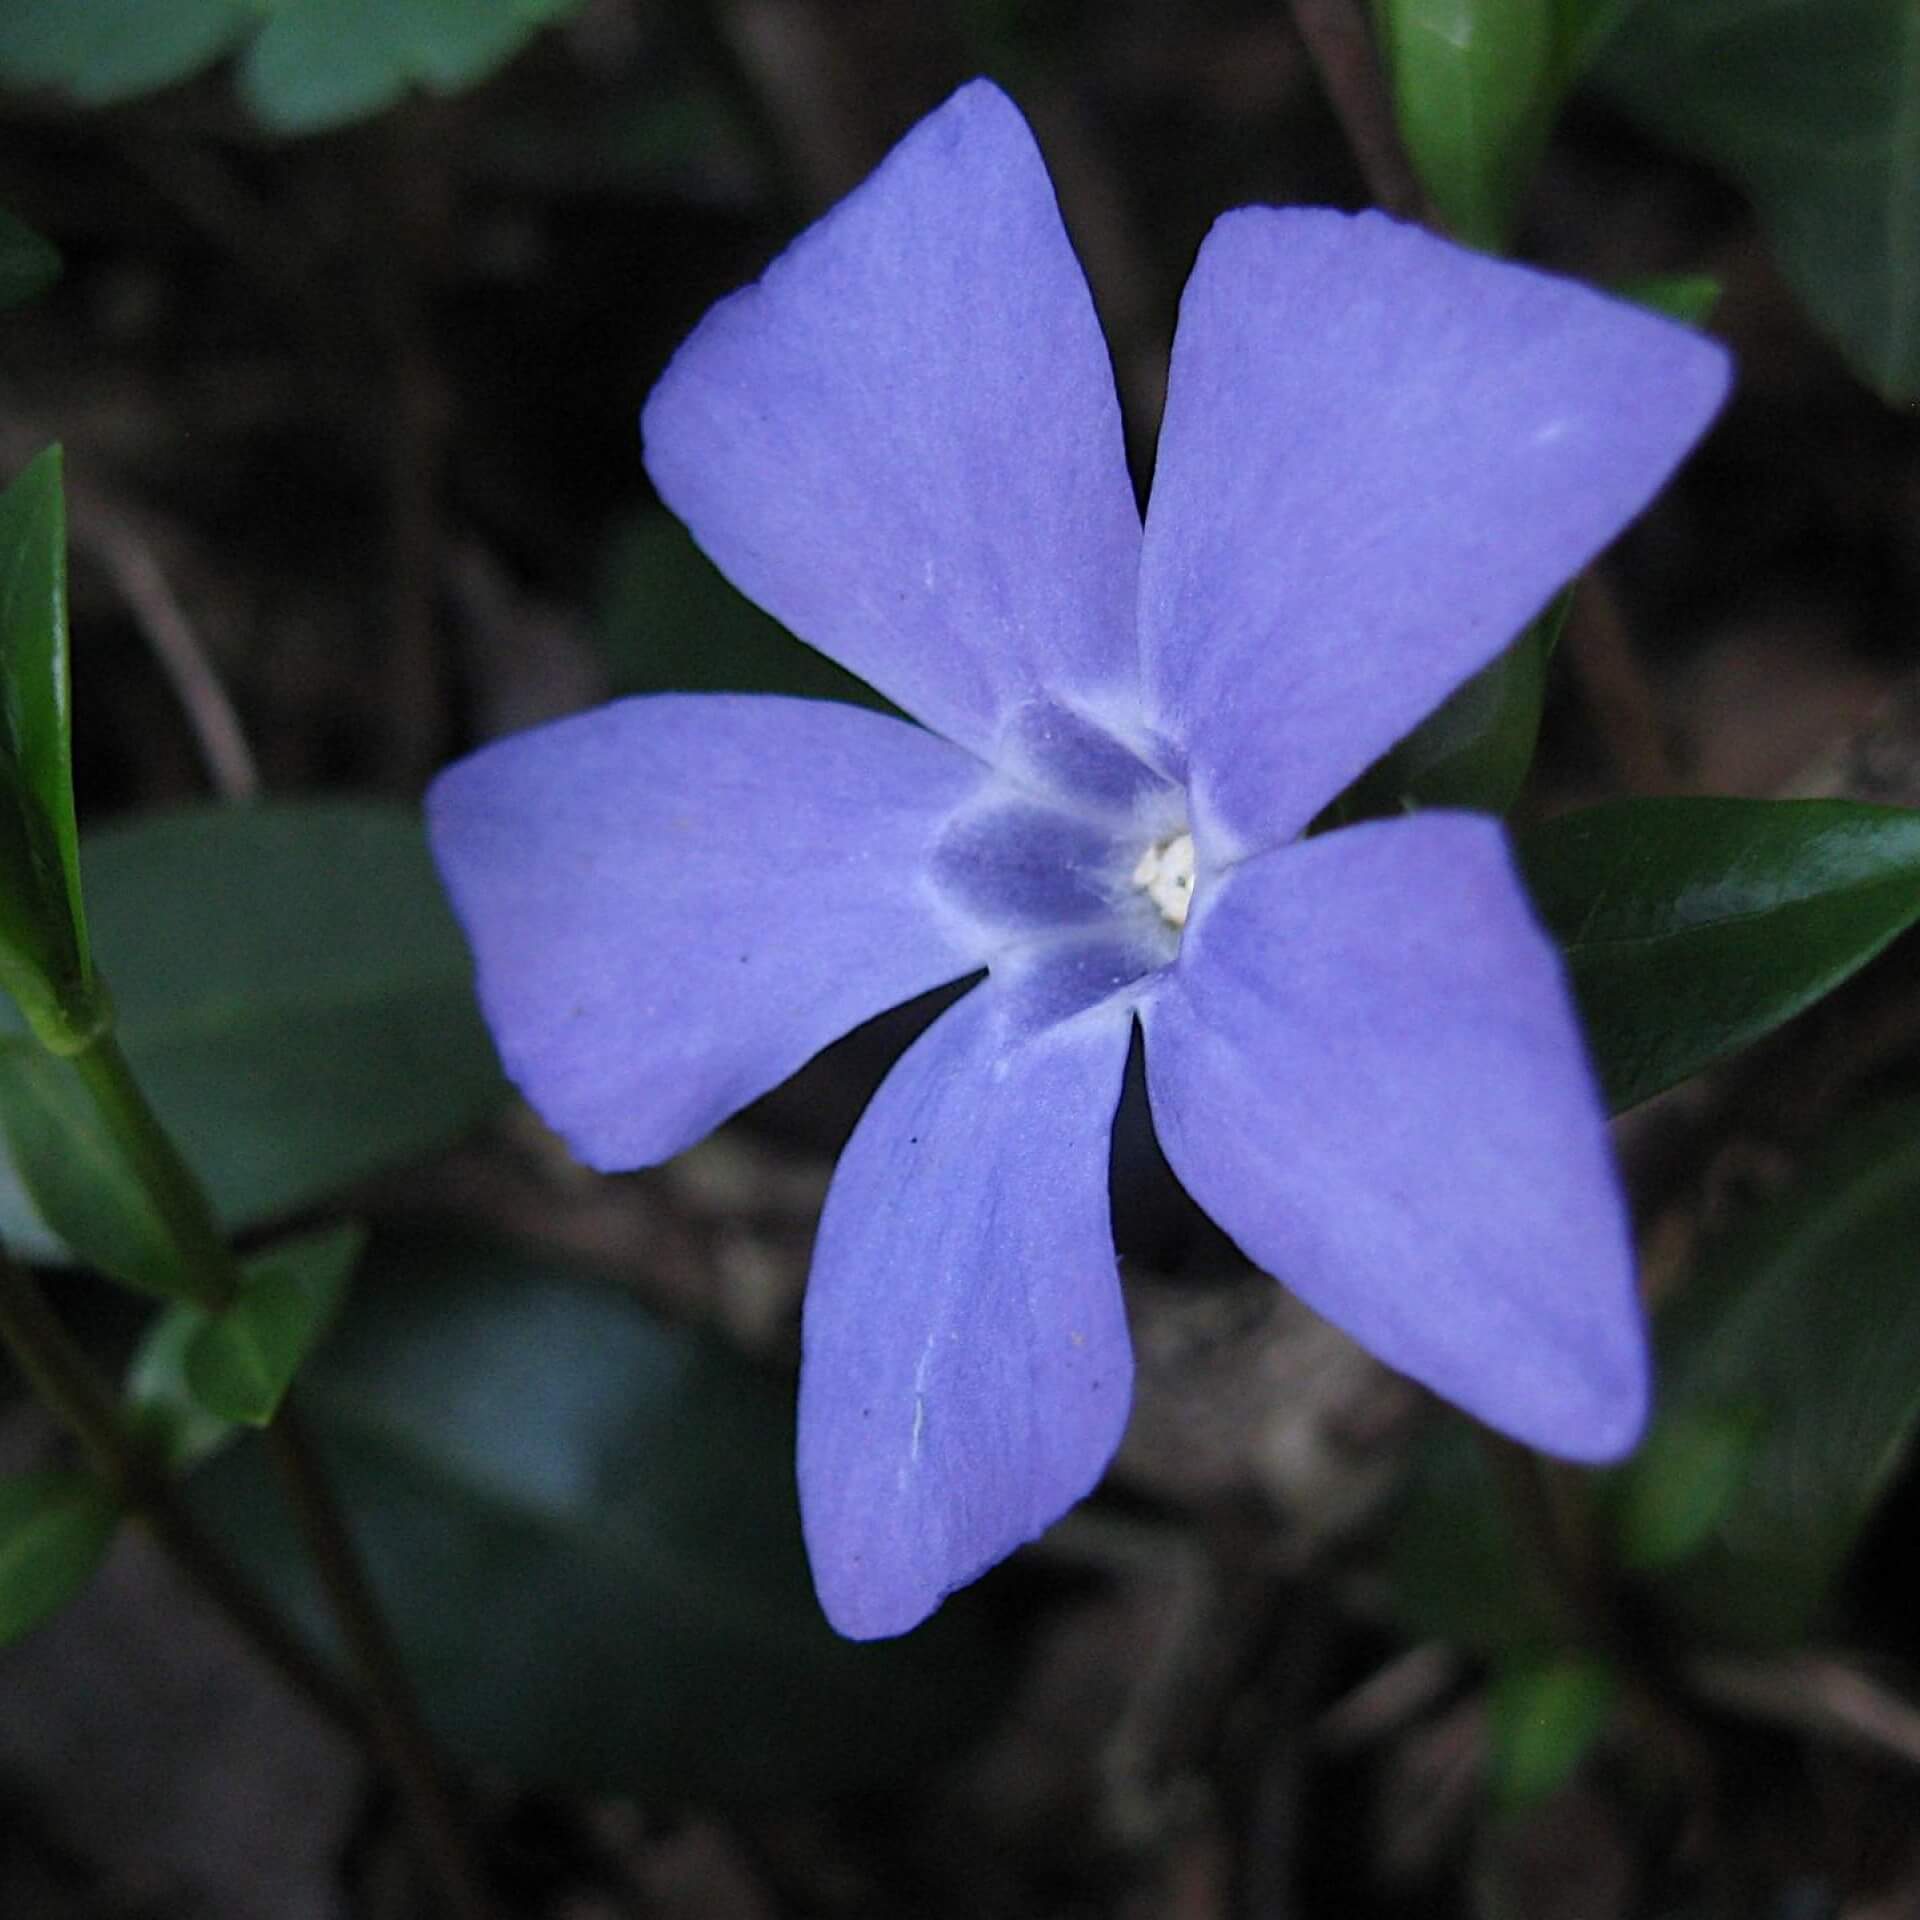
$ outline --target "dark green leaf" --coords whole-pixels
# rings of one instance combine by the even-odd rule
[[[1905,0],[1667,0],[1634,8],[1595,72],[1607,92],[1658,135],[1721,169],[1751,197],[1781,266],[1816,320],[1868,381],[1890,400],[1920,397],[1920,8]]]
[[[157,1458],[177,1474],[191,1470],[227,1445],[238,1433],[234,1425],[207,1412],[188,1385],[186,1371],[189,1347],[206,1325],[206,1311],[183,1300],[164,1308],[150,1321],[128,1365],[125,1381],[126,1407],[135,1428]]]
[[[624,694],[670,691],[752,691],[841,700],[893,711],[870,687],[798,640],[739,593],[712,566],[677,520],[660,510],[633,516],[610,539],[602,565],[598,602],[599,633],[616,692]]]
[[[1738,1497],[1749,1470],[1762,1425],[1760,1408],[1750,1404],[1734,1407],[1706,1407],[1664,1414],[1630,1463],[1620,1472],[1614,1498],[1614,1531],[1623,1565],[1637,1571],[1658,1571],[1679,1563],[1707,1542]]]
[[[1688,325],[1703,326],[1718,303],[1722,292],[1721,281],[1709,274],[1682,274],[1647,277],[1621,284],[1616,290],[1624,297],[1651,310]]]
[[[465,1759],[516,1778],[671,1797],[818,1794],[899,1778],[904,1768],[949,1754],[994,1693],[993,1653],[962,1606],[903,1642],[856,1646],[824,1626],[805,1570],[793,1488],[791,1386],[765,1379],[707,1338],[664,1327],[611,1287],[496,1249],[375,1249],[366,1281],[302,1381],[303,1409],[319,1434],[432,1719]],[[250,1446],[240,1446],[195,1477],[190,1491],[262,1580],[325,1634],[277,1499]]]
[[[1612,1669],[1596,1657],[1578,1654],[1558,1654],[1542,1659],[1520,1656],[1503,1663],[1491,1694],[1489,1726],[1489,1781],[1497,1801],[1513,1810],[1532,1805],[1565,1785],[1607,1726],[1619,1691]]]
[[[1561,89],[1553,10],[1537,0],[1375,0],[1375,10],[1402,136],[1419,175],[1446,226],[1464,242],[1493,252],[1503,249],[1550,129]]]
[[[1841,801],[1626,800],[1568,815],[1522,837],[1521,862],[1543,919],[1564,950],[1601,1079],[1615,1109],[1629,1107],[1767,1033],[1836,987],[1920,916],[1920,813]]]
[[[92,1097],[73,1064],[17,1034],[0,1041],[0,1132],[6,1144],[5,1180],[0,1182],[0,1235],[16,1254],[71,1256],[126,1285],[166,1298],[199,1298],[199,1278],[184,1266],[168,1222],[155,1204],[148,1184],[117,1136],[102,1124]]]
[[[188,1384],[200,1406],[220,1420],[259,1426],[271,1421],[297,1372],[332,1324],[365,1245],[365,1231],[354,1224],[285,1242],[244,1262],[242,1292],[229,1306],[207,1314],[188,1342],[184,1366]]]
[[[11,1644],[55,1614],[84,1586],[105,1556],[121,1516],[113,1496],[93,1477],[79,1472],[46,1470],[0,1480],[0,1645]]]
[[[90,980],[86,923],[82,905],[71,773],[64,502],[60,449],[53,447],[40,454],[0,497],[0,981],[41,1033],[57,1040],[76,1022],[84,1024]]]
[[[447,94],[475,84],[508,60],[541,26],[577,8],[582,0],[276,0],[263,28],[242,57],[241,93],[264,124],[287,133],[306,133],[338,125],[388,107],[416,86]]]
[[[265,0],[60,0],[9,0],[0,10],[0,78],[21,86],[58,86],[89,106],[108,104],[173,84],[205,68],[229,50],[259,19]]]
[[[1659,1327],[1663,1424],[1697,1429],[1717,1421],[1750,1422],[1752,1436],[1734,1497],[1724,1501],[1708,1541],[1663,1580],[1661,1591],[1678,1611],[1713,1639],[1783,1644],[1807,1633],[1859,1532],[1912,1443],[1920,1406],[1920,1102],[1906,1102],[1861,1120],[1835,1140],[1792,1192],[1762,1209],[1718,1247]]]
[[[231,1230],[259,1225],[329,1198],[350,1182],[454,1139],[503,1095],[495,1055],[472,999],[469,956],[442,898],[417,818],[407,810],[342,801],[198,808],[107,830],[87,840],[90,906],[97,952],[118,1004],[118,1032],[141,1083]],[[58,1252],[0,1168],[0,1236],[43,1259]],[[0,1037],[0,1112],[15,1098],[25,1043]]]
[[[59,252],[46,240],[0,208],[0,310],[32,300],[54,283],[63,268]]]

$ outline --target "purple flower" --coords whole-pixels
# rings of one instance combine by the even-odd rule
[[[1130,487],[1108,357],[1040,157],[1011,102],[980,81],[919,124],[867,182],[694,331],[645,407],[646,465],[661,494],[737,588],[924,723],[771,696],[666,696],[622,702],[489,747],[443,775],[429,799],[434,848],[476,952],[480,995],[510,1074],[585,1162],[614,1171],[675,1155],[861,1021],[925,990],[986,970],[895,1065],[842,1154],[820,1224],[805,1310],[798,1480],[820,1601],[846,1635],[901,1633],[1092,1489],[1122,1437],[1132,1366],[1108,1213],[1109,1134],[1136,1020],[1157,1133],[1179,1178],[1249,1256],[1391,1365],[1531,1446],[1593,1462],[1628,1450],[1645,1420],[1648,1364],[1627,1228],[1596,1095],[1556,954],[1534,921],[1497,822],[1439,811],[1302,838],[1319,809],[1480,666],[1643,506],[1715,411],[1728,375],[1719,349],[1645,313],[1372,215],[1247,208],[1213,227],[1184,294],[1145,532]]]

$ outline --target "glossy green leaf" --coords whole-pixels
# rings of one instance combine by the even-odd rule
[[[244,1262],[241,1294],[228,1306],[207,1314],[189,1340],[184,1363],[188,1385],[200,1406],[220,1420],[258,1426],[270,1422],[299,1369],[332,1325],[366,1243],[365,1231],[354,1224],[291,1240]]]
[[[1749,195],[1782,269],[1815,319],[1865,378],[1890,400],[1920,397],[1920,7],[1903,0],[1663,0],[1634,8],[1595,71],[1606,93],[1660,137],[1719,168]]]
[[[470,959],[439,888],[416,815],[397,807],[330,801],[229,808],[202,806],[109,829],[87,839],[89,901],[96,949],[118,1006],[118,1033],[143,1087],[230,1229],[250,1228],[327,1200],[349,1183],[455,1139],[504,1094],[493,1049],[472,999]],[[58,1257],[58,1242],[34,1215],[11,1168],[0,1168],[0,1237],[39,1258]],[[18,1099],[26,1042],[0,1035],[0,1114]]]
[[[241,92],[262,123],[287,133],[306,133],[336,126],[388,107],[416,87],[447,94],[474,85],[507,61],[542,26],[576,9],[583,0],[274,0],[264,26],[241,58]]]
[[[32,300],[53,284],[63,268],[59,252],[47,241],[4,210],[0,208],[0,310]]]
[[[1564,950],[1600,1077],[1615,1109],[1628,1107],[1759,1038],[1835,988],[1920,916],[1920,812],[1837,801],[1651,800],[1620,801],[1567,815],[1520,839],[1519,857],[1543,920]]]
[[[793,1481],[791,1383],[764,1378],[710,1339],[660,1324],[610,1285],[499,1249],[376,1249],[337,1331],[302,1379],[303,1412],[319,1436],[432,1721],[464,1759],[517,1779],[680,1798],[821,1794],[886,1781],[950,1753],[995,1694],[994,1650],[963,1603],[904,1641],[864,1646],[839,1639],[822,1621],[803,1559]],[[228,1452],[189,1483],[198,1506],[264,1582],[323,1638],[327,1630],[273,1489],[250,1445]]]
[[[121,1516],[110,1492],[89,1474],[47,1469],[0,1480],[0,1646],[11,1644],[58,1612],[90,1579],[109,1548]]]
[[[608,542],[600,570],[597,621],[601,646],[616,692],[624,694],[670,691],[751,691],[840,700],[893,711],[869,686],[796,638],[732,587],[704,556],[678,521],[662,510],[637,514],[618,527]]]
[[[71,771],[65,524],[61,452],[54,446],[41,453],[0,497],[0,981],[41,1033],[58,1041],[74,1024],[85,1024],[90,979],[86,922],[82,906]]]
[[[1658,1329],[1663,1423],[1696,1428],[1716,1420],[1751,1422],[1751,1438],[1733,1497],[1724,1501],[1708,1540],[1661,1582],[1666,1602],[1715,1642],[1786,1643],[1807,1634],[1870,1513],[1911,1448],[1920,1409],[1920,1102],[1907,1101],[1868,1116],[1838,1135],[1792,1191],[1756,1212],[1714,1251]]]
[[[186,1473],[222,1450],[240,1431],[233,1423],[207,1412],[189,1386],[186,1369],[190,1346],[206,1325],[206,1311],[182,1300],[159,1311],[148,1324],[128,1364],[124,1384],[125,1409],[132,1425],[154,1457],[176,1473]]]
[[[1467,244],[1498,252],[1507,244],[1520,201],[1540,157],[1562,91],[1553,9],[1538,0],[1376,0],[1375,13],[1402,139],[1446,227]]]
[[[1612,1668],[1594,1656],[1558,1653],[1543,1659],[1520,1657],[1504,1662],[1491,1693],[1488,1732],[1488,1779],[1497,1802],[1515,1810],[1532,1805],[1566,1784],[1609,1724],[1619,1691]]]
[[[15,85],[59,87],[87,106],[109,104],[176,83],[207,67],[257,23],[266,0],[68,0],[9,0],[0,10],[0,79]]]

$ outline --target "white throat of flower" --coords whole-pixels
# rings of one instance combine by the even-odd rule
[[[1195,880],[1195,852],[1192,834],[1184,830],[1147,848],[1131,874],[1132,885],[1144,891],[1169,926],[1182,929],[1187,921]]]

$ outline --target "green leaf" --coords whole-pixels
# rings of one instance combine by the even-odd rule
[[[57,446],[42,452],[0,497],[0,981],[45,1038],[58,1045],[70,1028],[88,1024],[91,983],[86,922],[82,904],[71,772],[66,595],[66,544],[61,452]]]
[[[1635,1571],[1654,1572],[1679,1564],[1707,1542],[1740,1495],[1759,1437],[1762,1410],[1749,1403],[1737,1406],[1709,1406],[1662,1416],[1634,1458],[1620,1472],[1613,1497],[1614,1531],[1622,1564]]]
[[[226,1447],[238,1435],[235,1425],[206,1411],[189,1386],[186,1372],[189,1347],[207,1324],[206,1311],[182,1300],[163,1309],[152,1318],[129,1361],[123,1386],[127,1410],[135,1430],[156,1458],[175,1474],[184,1474]]]
[[[18,1036],[0,1043],[0,1138],[4,1138],[6,1179],[0,1181],[0,1236],[17,1254],[73,1258],[127,1285],[166,1299],[199,1297],[201,1279],[184,1265],[169,1223],[155,1204],[141,1169],[130,1160],[119,1138],[101,1123],[94,1101],[73,1064]]]
[[[1533,1805],[1565,1785],[1606,1728],[1618,1695],[1617,1677],[1604,1661],[1585,1654],[1558,1654],[1544,1659],[1516,1658],[1503,1663],[1490,1698],[1488,1767],[1490,1785],[1499,1804],[1516,1810]]]
[[[838,700],[894,711],[873,689],[787,632],[725,581],[673,516],[657,510],[634,515],[615,529],[602,558],[596,614],[602,648],[617,694],[675,691],[753,691]]]
[[[242,1291],[230,1305],[204,1316],[202,1325],[190,1336],[185,1355],[186,1379],[198,1404],[221,1421],[261,1426],[271,1421],[296,1374],[333,1323],[366,1243],[365,1231],[355,1224],[288,1241],[244,1263]]]
[[[120,101],[182,81],[223,56],[260,17],[261,0],[56,0],[9,0],[0,11],[0,78],[19,86],[60,86],[83,104],[97,106]]]
[[[504,1094],[493,1049],[473,1002],[469,956],[439,889],[417,818],[410,810],[334,800],[234,808],[203,806],[106,830],[87,839],[89,894],[95,944],[118,1007],[117,1033],[143,1087],[231,1231],[252,1228],[329,1199],[350,1183],[457,1138]],[[0,1237],[37,1258],[59,1258],[58,1245],[25,1201],[11,1167],[0,1167]],[[23,1101],[49,1106],[29,1078],[27,1041],[0,1034],[0,1115]],[[52,1104],[53,1119],[77,1111],[71,1099]]]
[[[1734,1497],[1722,1501],[1709,1537],[1663,1580],[1659,1590],[1671,1609],[1713,1640],[1783,1645],[1810,1632],[1856,1538],[1912,1444],[1920,1406],[1920,1102],[1907,1101],[1862,1118],[1836,1138],[1792,1191],[1756,1213],[1718,1247],[1658,1327],[1663,1425],[1696,1431],[1717,1421],[1750,1424]]]
[[[1920,397],[1920,7],[1902,0],[1669,0],[1634,8],[1595,72],[1606,92],[1659,137],[1723,170],[1750,198],[1781,267],[1816,321],[1868,382],[1891,401]]]
[[[88,1474],[47,1469],[0,1480],[0,1645],[11,1644],[54,1615],[85,1585],[107,1553],[120,1518],[118,1503],[103,1485]]]
[[[1714,276],[1703,273],[1647,276],[1621,284],[1615,290],[1624,297],[1664,316],[1695,327],[1703,327],[1718,303],[1723,290],[1721,282]]]
[[[953,1602],[930,1627],[900,1642],[863,1646],[839,1639],[822,1621],[803,1559],[793,1481],[791,1383],[764,1378],[708,1338],[664,1326],[611,1286],[501,1248],[377,1248],[333,1337],[302,1379],[303,1410],[321,1440],[406,1658],[438,1730],[468,1761],[522,1780],[667,1797],[817,1795],[884,1782],[949,1754],[993,1698],[996,1665],[971,1610]],[[197,1475],[188,1491],[259,1579],[322,1637],[328,1631],[271,1483],[252,1446],[243,1444]]]
[[[264,27],[243,56],[240,78],[242,95],[263,123],[285,133],[307,133],[338,125],[390,106],[417,85],[443,95],[474,85],[507,61],[540,27],[575,9],[582,0],[276,0]]]
[[[1770,1032],[1840,984],[1920,916],[1920,812],[1835,801],[1625,800],[1567,815],[1521,837],[1518,852],[1539,912],[1564,951],[1601,1080],[1615,1110],[1627,1108]]]
[[[0,208],[0,310],[32,300],[54,283],[63,268],[59,252],[46,240]]]
[[[1431,715],[1337,798],[1315,823],[1316,831],[1366,818],[1392,817],[1417,807],[1457,807],[1503,815],[1515,802],[1524,784],[1537,743],[1549,664],[1565,623],[1574,588],[1561,593],[1498,658],[1460,687]]]
[[[1539,0],[1376,0],[1376,16],[1401,134],[1423,183],[1448,229],[1469,245],[1499,252],[1508,241],[1519,204],[1542,152],[1562,90],[1553,12]]]

